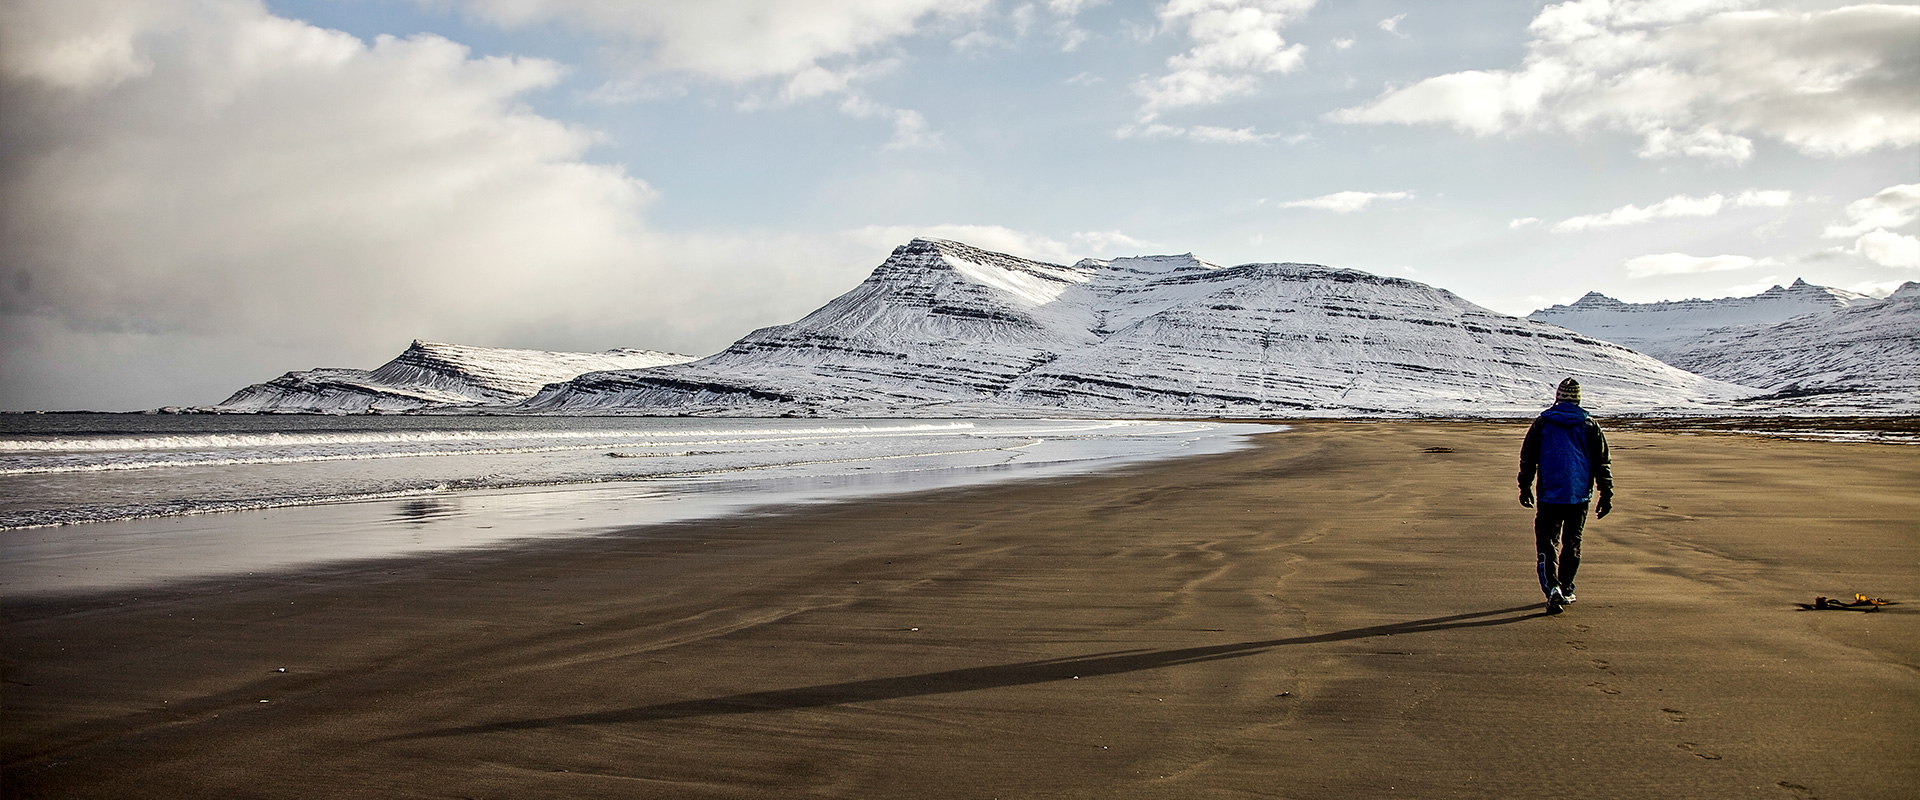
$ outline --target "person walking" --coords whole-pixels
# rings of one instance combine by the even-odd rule
[[[1538,578],[1552,610],[1575,601],[1574,578],[1580,564],[1582,535],[1594,488],[1599,488],[1596,518],[1605,518],[1612,509],[1613,485],[1608,447],[1601,429],[1581,406],[1581,386],[1571,376],[1558,384],[1554,404],[1532,422],[1522,445],[1519,478],[1521,506],[1536,508],[1535,527]]]

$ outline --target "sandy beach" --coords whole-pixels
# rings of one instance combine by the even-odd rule
[[[0,702],[0,786],[6,797],[510,798],[907,797],[1913,798],[1920,779],[1920,451],[1914,447],[1610,429],[1620,498],[1615,514],[1589,525],[1577,605],[1547,616],[1532,571],[1531,514],[1514,500],[1521,423],[1323,422],[1256,438],[1256,448],[1097,475],[934,492],[639,530],[616,535],[65,600],[7,601],[0,624],[5,683]],[[1875,612],[1803,610],[1818,595],[1849,597],[1856,591],[1897,601]]]

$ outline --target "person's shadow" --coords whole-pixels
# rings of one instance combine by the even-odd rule
[[[824,707],[844,704],[990,689],[1126,673],[1257,655],[1279,647],[1514,623],[1548,615],[1537,603],[1508,608],[1431,618],[1306,636],[1167,650],[1127,650],[885,678],[736,694],[727,696],[550,717],[503,721],[407,734],[392,739],[424,739],[580,725],[619,724]]]

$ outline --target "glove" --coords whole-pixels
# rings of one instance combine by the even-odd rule
[[[1526,508],[1533,508],[1535,501],[1534,495],[1531,487],[1523,486],[1520,489],[1520,504]]]
[[[1612,498],[1611,494],[1602,494],[1599,499],[1597,507],[1596,518],[1604,518],[1612,511]]]

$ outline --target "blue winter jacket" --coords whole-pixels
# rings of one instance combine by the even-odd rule
[[[1602,497],[1611,497],[1613,487],[1609,454],[1604,436],[1585,410],[1573,403],[1561,402],[1544,411],[1532,424],[1523,443],[1519,479],[1521,487],[1531,486],[1538,477],[1537,498],[1540,503],[1575,504],[1588,502],[1597,483]]]

